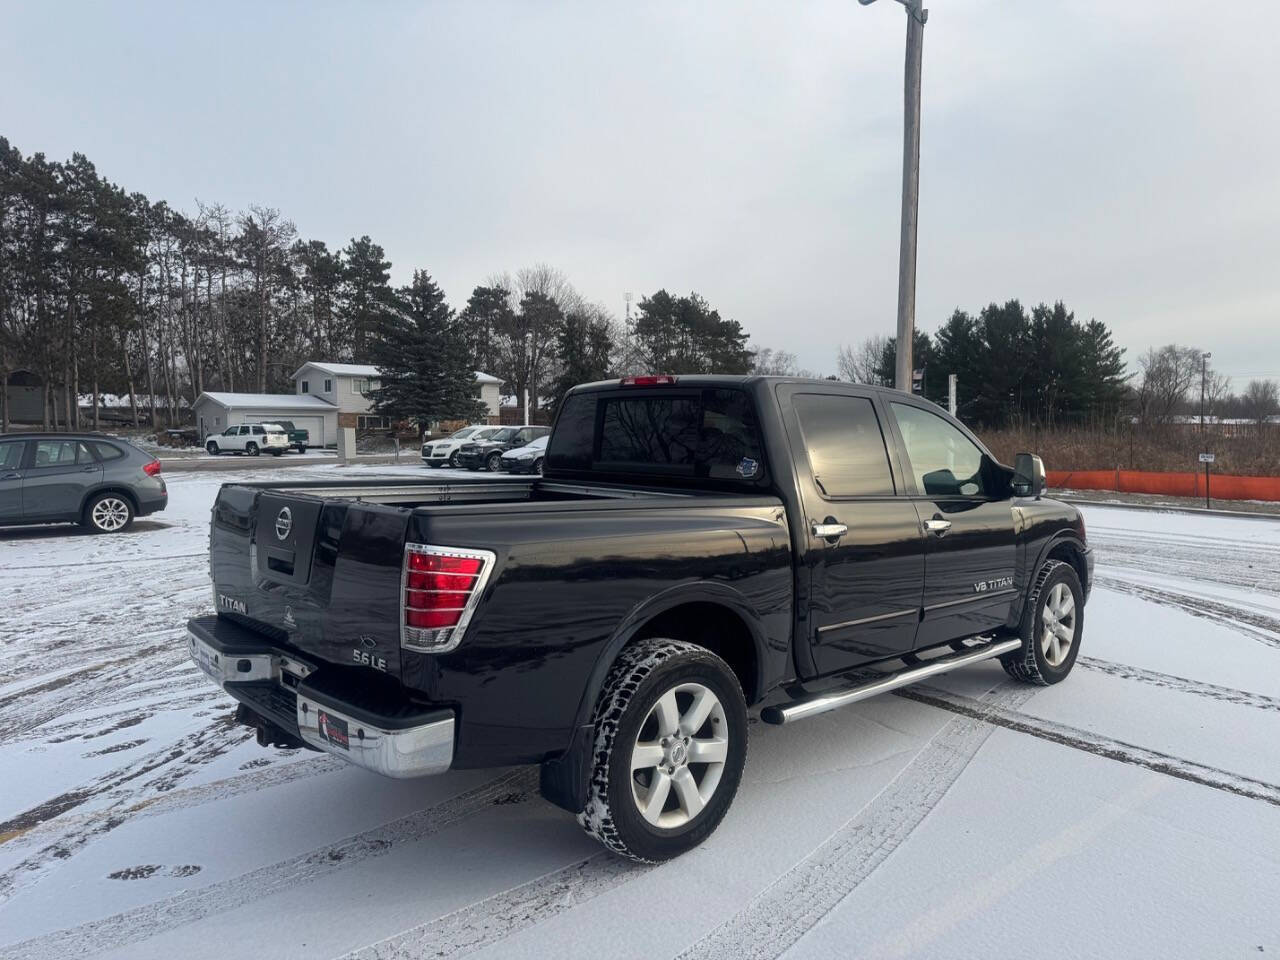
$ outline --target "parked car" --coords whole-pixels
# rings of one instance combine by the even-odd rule
[[[470,470],[486,470],[490,472],[498,472],[504,453],[526,445],[539,437],[548,436],[551,428],[544,426],[524,426],[522,427],[505,427],[490,435],[469,440],[463,444],[457,455],[457,464]]]
[[[457,455],[464,442],[486,437],[502,428],[485,425],[472,425],[463,428],[446,438],[424,443],[421,450],[421,458],[426,465],[434,467],[458,467]]]
[[[549,441],[549,435],[544,435],[523,446],[508,451],[502,455],[500,465],[502,470],[512,473],[524,473],[541,474],[547,445]]]
[[[1078,507],[1043,498],[1045,467],[1029,453],[1004,467],[965,426],[926,400],[886,389],[831,381],[771,377],[657,376],[576,386],[561,403],[541,477],[492,482],[316,481],[222,485],[214,508],[210,543],[216,614],[187,622],[190,657],[241,704],[236,717],[258,729],[259,743],[319,749],[391,777],[413,777],[456,769],[540,764],[543,797],[575,814],[586,831],[616,853],[644,861],[668,860],[708,838],[732,804],[747,757],[748,705],[759,705],[765,724],[787,724],[977,662],[996,658],[1017,681],[1054,685],[1069,676],[1080,648],[1094,561]]]
[[[161,475],[161,461],[124,440],[97,434],[0,434],[0,525],[70,522],[79,523],[95,533],[116,533],[127,529],[135,518],[166,509],[167,489]]]
[[[291,445],[284,428],[278,422],[265,424],[248,424],[229,427],[220,434],[213,435],[207,438],[205,446],[208,453],[215,456],[224,453],[242,453],[252,456],[257,456],[262,452],[268,452],[276,456],[282,455]]]
[[[289,420],[280,420],[275,423],[285,431],[290,447],[301,453],[305,453],[309,443],[309,430],[297,427]]]

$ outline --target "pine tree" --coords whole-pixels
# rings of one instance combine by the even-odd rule
[[[557,406],[567,391],[576,385],[605,379],[611,376],[614,348],[614,333],[612,324],[606,312],[599,307],[571,311],[565,318],[556,338],[556,353],[562,367],[552,386],[553,405]]]
[[[480,415],[481,404],[476,395],[474,371],[465,339],[442,292],[426,271],[416,270],[410,285],[398,291],[398,304],[381,307],[373,321],[367,345],[370,360],[380,369],[380,386],[372,398],[376,411],[397,420],[415,420],[420,423],[456,419],[472,419]]]
[[[353,239],[343,251],[343,290],[341,316],[351,343],[353,359],[360,363],[370,358],[368,344],[370,333],[386,309],[394,304],[395,298],[389,284],[390,262],[386,260],[383,249],[366,235],[358,239]]]
[[[651,296],[640,299],[634,328],[635,346],[648,371],[659,373],[692,373],[747,374],[752,369],[753,355],[747,344],[748,336],[737,321],[723,319],[696,291],[685,297],[676,297],[661,289]]]
[[[510,304],[510,291],[500,285],[482,286],[475,287],[459,318],[465,329],[474,369],[494,375],[501,367],[500,335],[511,328],[514,317]]]

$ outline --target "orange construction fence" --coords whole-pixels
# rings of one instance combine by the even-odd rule
[[[1116,470],[1047,471],[1047,482],[1050,487],[1085,490],[1099,490],[1203,498],[1205,494],[1205,477],[1203,472],[1170,473]],[[1207,490],[1211,498],[1229,500],[1259,500],[1280,501],[1280,477],[1258,477],[1211,474]]]

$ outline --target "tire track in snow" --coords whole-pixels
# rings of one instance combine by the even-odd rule
[[[440,959],[459,956],[494,945],[527,928],[537,925],[619,886],[653,869],[654,865],[640,865],[603,851],[590,857],[414,928],[345,955],[340,960],[419,960],[424,957]]]
[[[1105,660],[1081,656],[1076,661],[1076,666],[1124,679],[1133,680],[1150,685],[1224,702],[1247,706],[1268,711],[1280,712],[1280,699],[1250,692],[1216,685]]]
[[[948,721],[882,791],[806,857],[751,900],[744,908],[678,955],[681,960],[770,960],[779,956],[822,919],[878,867],[909,836],[947,792],[991,734],[994,728],[985,722],[985,711],[1019,707],[1035,694],[1035,687],[1003,684],[977,701],[976,717],[961,716]]]
[[[220,881],[116,914],[0,948],[0,960],[59,960],[119,949],[194,922],[225,913],[322,878],[351,865],[386,855],[394,846],[425,839],[499,802],[510,803],[514,794],[523,802],[537,787],[537,769],[524,768],[504,774],[442,802],[324,847]]]
[[[1236,795],[1280,806],[1280,785],[1213,767],[1085,730],[1018,712],[1012,705],[992,705],[979,700],[931,686],[921,684],[893,691],[894,695],[957,713],[964,716],[1102,757],[1145,768],[1152,771]]]
[[[1197,617],[1229,627],[1234,631],[1271,647],[1280,649],[1280,619],[1246,611],[1230,604],[1187,595],[1105,576],[1097,576],[1094,583],[1099,587],[1178,609]]]

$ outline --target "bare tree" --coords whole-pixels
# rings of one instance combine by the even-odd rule
[[[880,382],[878,370],[889,344],[889,337],[881,334],[866,338],[856,349],[848,345],[840,347],[837,358],[837,372],[840,379],[857,383],[876,384]]]
[[[1245,414],[1261,426],[1267,422],[1268,418],[1280,412],[1280,388],[1275,380],[1251,380],[1240,397]]]
[[[1173,344],[1169,344],[1159,348],[1152,348],[1139,359],[1140,379],[1137,395],[1138,415],[1142,423],[1166,423],[1187,399],[1191,387],[1200,379],[1202,351]]]

